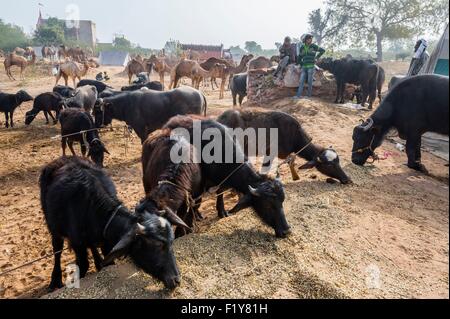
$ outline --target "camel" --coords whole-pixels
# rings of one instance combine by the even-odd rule
[[[52,48],[47,46],[43,46],[41,51],[42,55],[43,58],[46,59],[54,60],[56,55],[56,51]]]
[[[224,73],[223,68],[227,67],[222,64],[217,64],[212,68],[208,71],[202,68],[198,62],[191,60],[186,60],[179,61],[178,65],[174,69],[173,76],[173,80],[171,84],[171,88],[177,88],[179,82],[181,78],[186,77],[190,78],[192,81],[192,86],[198,90],[202,79],[207,78],[214,76],[221,77]]]
[[[156,55],[152,55],[148,61],[153,64],[153,69],[154,69],[156,73],[158,73],[160,78],[160,82],[163,86],[163,91],[165,86],[165,84],[164,86],[165,80],[165,74],[167,73],[171,73],[173,68],[172,68],[168,66],[164,57],[157,57]]]
[[[17,47],[13,50],[13,54],[14,53],[19,56],[23,56],[25,53],[25,49],[18,47]]]
[[[251,60],[249,63],[249,70],[254,70],[267,69],[272,67],[272,63],[270,59],[269,59],[265,57],[261,56]]]
[[[14,53],[11,53],[5,58],[4,63],[5,70],[7,75],[10,79],[14,81],[16,80],[13,76],[11,72],[11,68],[12,66],[16,66],[20,68],[20,77],[23,81],[24,78],[23,73],[26,68],[30,65],[33,65],[36,61],[36,56],[33,52],[31,61],[29,61],[24,57],[18,55]]]
[[[80,48],[79,47],[75,48],[71,48],[67,49],[66,45],[61,45],[59,50],[58,53],[60,59],[60,61],[62,57],[66,58],[70,58],[74,61],[81,63],[83,63],[86,59],[86,53]]]
[[[251,55],[244,55],[241,60],[240,65],[236,66],[228,60],[215,58],[209,58],[205,63],[200,64],[205,70],[209,70],[212,66],[218,63],[226,65],[226,71],[228,73],[223,76],[225,77],[219,77],[226,80],[228,76],[230,84],[232,77],[236,74],[242,73],[247,71],[247,66],[250,60],[252,60],[254,56],[250,54]],[[219,87],[217,83],[215,78],[211,78],[212,88],[214,91],[214,84]]]
[[[137,76],[141,73],[145,72],[149,74],[150,75],[152,67],[152,65],[150,61],[146,59],[144,59],[142,63],[135,59],[132,59],[128,64],[126,68],[127,73],[129,78],[129,84],[131,84],[133,75]]]
[[[76,87],[76,79],[78,78],[79,81],[86,75],[89,69],[89,64],[85,61],[82,66],[75,62],[71,61],[60,64],[57,72],[55,76],[56,76],[56,82],[55,86],[58,85],[59,80],[63,77],[65,81],[65,85],[68,86],[68,81],[69,77],[72,78],[74,86],[72,87]]]
[[[31,47],[26,47],[25,50],[24,57],[28,59],[28,60],[32,59],[33,55],[35,55],[35,52],[33,48]]]

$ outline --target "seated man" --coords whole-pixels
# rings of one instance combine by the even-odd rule
[[[279,65],[275,73],[274,74],[275,77],[279,77],[281,79],[284,71],[288,65],[297,63],[296,62],[296,45],[291,43],[293,42],[292,41],[290,37],[286,37],[283,44],[279,49],[280,53],[280,60]]]
[[[303,43],[300,47],[297,62],[302,68],[301,72],[300,83],[299,89],[297,95],[294,99],[298,99],[302,98],[304,88],[306,80],[308,80],[308,97],[312,96],[314,76],[316,67],[316,61],[325,53],[325,49],[324,49],[313,43],[313,37],[311,34],[307,34],[302,38]]]

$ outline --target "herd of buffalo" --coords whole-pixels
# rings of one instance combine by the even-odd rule
[[[43,112],[48,124],[50,116],[54,124],[60,121],[63,156],[44,167],[40,177],[41,203],[52,239],[55,261],[50,288],[55,289],[63,287],[60,261],[65,239],[70,242],[70,247],[74,250],[81,277],[85,276],[89,268],[88,249],[92,252],[97,270],[113,263],[115,259],[128,255],[138,267],[161,281],[171,290],[180,285],[180,275],[172,248],[174,239],[191,232],[195,221],[203,217],[199,211],[203,194],[214,192],[217,196],[217,210],[219,217],[223,218],[247,208],[252,208],[262,222],[273,229],[277,237],[284,238],[292,232],[282,207],[286,197],[280,177],[273,178],[259,172],[249,163],[206,162],[172,163],[171,151],[176,147],[194,156],[197,150],[192,139],[182,137],[171,139],[174,130],[182,128],[193,134],[194,123],[200,123],[201,132],[213,128],[220,132],[224,159],[226,144],[233,145],[233,152],[247,158],[244,145],[239,145],[229,134],[228,128],[279,129],[278,156],[289,164],[294,179],[298,179],[295,166],[295,155],[308,161],[300,169],[316,169],[333,180],[349,185],[352,181],[342,168],[336,151],[314,144],[297,119],[283,112],[254,110],[227,111],[216,120],[207,118],[207,100],[201,92],[187,86],[164,92],[160,82],[122,88],[119,92],[102,82],[83,80],[74,88],[59,86],[34,98],[24,91],[13,94],[0,93],[0,111],[5,113],[7,128],[14,126],[13,111],[24,102],[34,100],[33,109],[26,113],[25,123],[30,126],[38,113]],[[407,141],[406,148],[409,168],[427,172],[421,161],[421,137],[426,131],[449,135],[449,78],[433,75],[421,75],[404,80],[395,85],[370,118],[353,130],[352,163],[363,166],[369,158],[376,158],[375,152],[391,129],[397,129],[401,137]],[[124,122],[142,141],[143,184],[146,196],[133,210],[129,210],[118,198],[115,186],[103,167],[104,156],[109,153],[99,134],[99,129],[110,125],[113,120]],[[223,192],[230,189],[240,194],[239,202],[229,211],[225,210]],[[201,142],[202,151],[218,136],[211,136]],[[74,142],[80,143],[83,157],[75,157]],[[333,61],[324,61],[323,68],[334,69]],[[380,70],[374,68],[377,80],[366,85],[376,86]],[[65,157],[67,145],[74,156]],[[238,73],[235,83],[246,80]],[[370,99],[371,105],[376,97],[372,95]]]

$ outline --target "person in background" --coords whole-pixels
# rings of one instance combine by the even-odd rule
[[[284,70],[285,70],[288,65],[297,63],[296,62],[296,44],[293,44],[291,39],[290,37],[286,37],[283,44],[280,48],[279,50],[280,54],[280,61],[277,69],[275,73],[274,72],[274,77],[282,78]]]
[[[313,43],[313,38],[314,38],[311,34],[307,34],[302,38],[303,43],[300,45],[298,58],[297,63],[302,67],[300,79],[300,84],[299,89],[295,98],[293,99],[298,99],[302,98],[304,87],[307,79],[308,81],[308,99],[312,96],[314,76],[315,72],[315,65],[317,61],[326,51],[324,49]]]
[[[418,41],[417,42],[414,49],[415,53],[410,65],[410,67],[407,76],[414,76],[419,74],[421,70],[428,60],[430,56],[428,52],[427,53],[428,44],[426,40],[422,39]]]

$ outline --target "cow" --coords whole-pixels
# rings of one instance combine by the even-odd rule
[[[27,126],[31,124],[39,113],[43,112],[46,120],[46,124],[49,125],[49,121],[48,114],[52,119],[55,126],[58,122],[60,112],[63,107],[64,103],[64,98],[60,94],[52,92],[46,92],[48,93],[43,93],[37,96],[34,100],[33,107],[30,111],[26,113],[25,123]],[[52,111],[56,113],[56,117],[52,115]]]
[[[88,86],[83,86],[76,89],[74,95],[64,101],[64,107],[83,109],[88,112],[91,112],[96,104],[98,98],[98,94],[97,90],[95,86],[87,85]]]
[[[92,118],[89,114],[79,109],[68,108],[62,111],[60,115],[61,131],[62,140],[61,145],[63,153],[63,156],[66,156],[66,146],[68,145],[73,156],[76,156],[73,146],[73,142],[78,142],[80,145],[83,158],[87,154],[98,167],[103,168],[104,154],[110,154],[101,140]],[[86,132],[84,133],[78,133],[80,132]]]
[[[140,91],[128,92],[109,98],[102,99],[96,104],[95,111],[95,119],[97,127],[102,127],[111,124],[113,119],[123,121],[128,125],[132,127],[143,143],[147,139],[148,135],[158,129],[162,128],[167,121],[174,116],[188,114],[202,114],[206,115],[207,107],[207,102],[205,96],[199,91],[189,87],[182,87],[171,91],[161,92],[151,90],[147,91]]]
[[[7,128],[11,127],[12,129],[14,126],[14,120],[13,118],[15,110],[24,102],[32,101],[33,97],[23,90],[19,90],[16,94],[0,93],[0,112],[3,112],[5,115],[5,127]]]
[[[247,96],[247,87],[248,73],[240,73],[242,74],[237,74],[233,76],[230,86],[232,94],[233,100],[233,107],[237,106],[237,98],[239,95],[239,105],[242,106],[243,99]]]
[[[317,65],[322,69],[328,71],[333,74],[336,79],[337,85],[337,95],[335,103],[345,104],[345,100],[344,96],[346,84],[360,85],[362,90],[362,105],[364,108],[368,97],[369,99],[369,109],[373,109],[373,105],[376,98],[380,71],[380,67],[371,60],[360,60],[346,59],[334,60],[331,58],[327,58],[319,61]]]
[[[75,89],[72,88],[68,86],[58,85],[53,88],[53,92],[56,93],[60,94],[62,97],[67,98],[73,97],[75,93]]]
[[[352,160],[355,165],[364,165],[370,157],[376,158],[375,150],[380,147],[389,131],[394,128],[398,130],[400,138],[406,139],[406,150],[408,158],[408,167],[426,174],[427,170],[421,161],[421,147],[422,135],[429,131],[445,135],[449,135],[449,78],[437,75],[420,75],[403,80],[397,84],[383,101],[379,107],[367,121],[354,129],[353,136],[354,142]]]
[[[114,89],[102,82],[94,80],[80,80],[78,84],[77,83],[77,88],[79,88],[85,86],[95,86],[99,95],[101,93],[105,90],[108,89]]]
[[[151,90],[159,91],[163,91],[163,86],[160,82],[156,81],[152,81],[144,84],[138,84],[127,86],[122,87],[121,90],[121,91],[125,92],[130,91],[135,91],[139,90],[143,88],[147,88]]]
[[[322,147],[312,143],[313,139],[306,133],[297,119],[290,115],[282,112],[274,111],[264,111],[256,109],[241,111],[227,111],[218,118],[218,122],[230,128],[235,129],[240,128],[244,130],[250,129],[254,129],[256,138],[258,138],[259,129],[266,129],[266,143],[267,149],[263,150],[255,150],[263,153],[266,157],[263,166],[270,167],[274,158],[269,158],[270,148],[274,141],[270,141],[270,129],[278,129],[278,140],[276,141],[278,148],[278,157],[283,160],[288,159],[292,154],[309,161],[299,169],[303,170],[315,168],[323,174],[333,179],[337,179],[343,184],[352,184],[351,180],[343,170],[341,166],[339,157],[335,150]],[[294,180],[300,180],[295,168],[295,162],[294,157],[290,162],[291,173]],[[249,151],[248,145],[241,145],[247,153]],[[246,144],[254,142],[256,147],[258,144],[256,141],[248,140]]]
[[[146,195],[145,204],[150,210],[152,206],[158,209],[170,209],[178,215],[186,224],[189,228],[181,227],[177,227],[175,234],[177,238],[192,232],[195,218],[199,216],[198,211],[200,204],[195,201],[203,192],[200,165],[194,161],[195,151],[193,146],[184,138],[172,139],[170,130],[158,130],[151,134],[143,145],[142,152],[143,182]],[[171,153],[174,148],[184,151],[188,156],[184,161],[174,162],[171,156]]]
[[[162,281],[167,288],[174,289],[180,284],[180,275],[176,262],[172,247],[174,236],[171,224],[180,224],[179,218],[167,212],[148,211],[144,208],[138,207],[133,215],[117,197],[117,192],[114,184],[109,176],[102,170],[96,167],[87,160],[75,157],[62,157],[44,167],[39,178],[41,204],[49,231],[51,235],[54,255],[54,266],[49,287],[52,291],[63,287],[61,268],[61,257],[64,245],[64,239],[68,240],[71,248],[75,253],[80,277],[84,279],[89,268],[88,249],[92,252],[96,269],[100,270],[122,256],[129,255],[134,263],[147,273]],[[99,255],[98,248],[101,248],[104,258]]]
[[[171,119],[163,128],[172,130],[174,135],[183,135],[188,132],[188,138],[201,155],[207,152],[211,153],[210,145],[214,145],[220,155],[220,159],[209,159],[202,156],[199,160],[201,164],[204,189],[216,189],[218,194],[216,205],[219,217],[223,218],[247,208],[252,208],[263,222],[274,229],[277,238],[286,238],[291,232],[284,213],[283,205],[285,198],[284,188],[280,179],[273,179],[267,176],[258,174],[248,160],[238,144],[234,140],[225,126],[215,121],[197,116],[178,116]],[[225,209],[223,192],[228,189],[232,189],[241,194],[241,198],[235,207],[228,212]],[[232,156],[236,155],[236,159],[228,161],[226,151],[232,152]],[[199,145],[194,144],[198,138]],[[193,134],[202,134],[197,137]],[[194,129],[197,125],[199,130]]]

